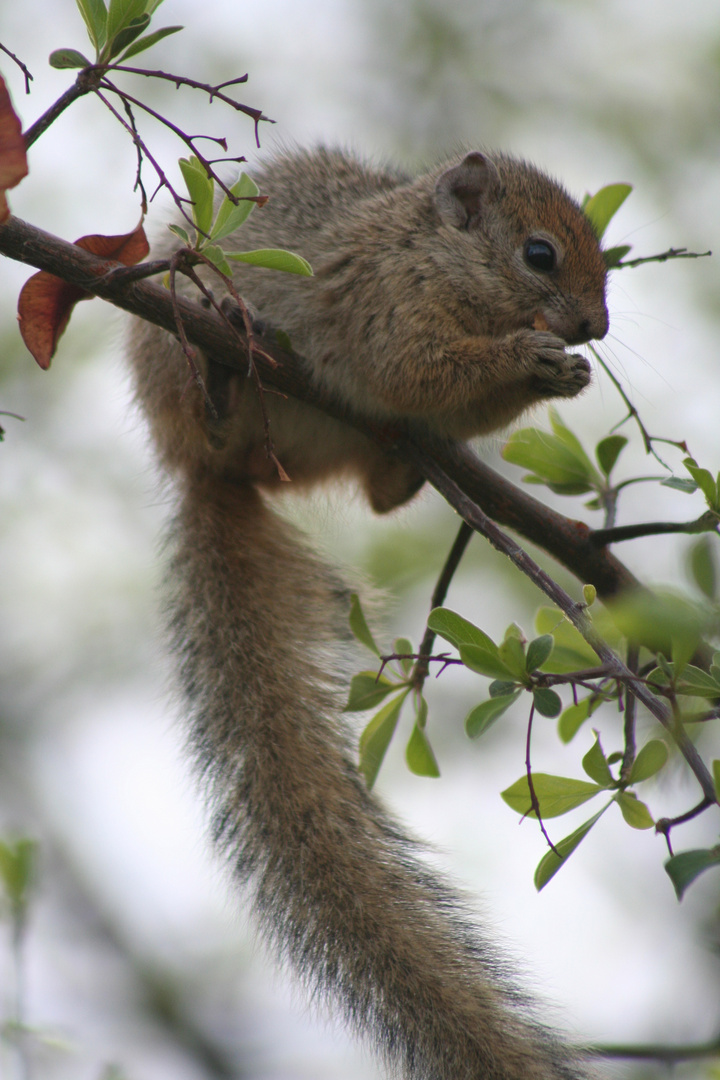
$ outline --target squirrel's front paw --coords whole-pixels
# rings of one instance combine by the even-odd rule
[[[587,359],[579,354],[568,353],[564,340],[549,332],[543,331],[529,331],[533,353],[530,376],[533,389],[539,397],[574,397],[591,382],[591,368]]]

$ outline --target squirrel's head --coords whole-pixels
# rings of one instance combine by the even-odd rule
[[[467,246],[467,272],[472,278],[474,261],[482,270],[482,280],[478,280],[480,295],[492,288],[492,309],[497,318],[493,332],[506,332],[524,327],[547,328],[572,345],[604,337],[609,326],[605,297],[607,271],[599,243],[590,222],[576,202],[555,181],[525,162],[501,155],[488,156],[475,151],[441,173],[436,182],[433,199],[443,227],[465,234]]]

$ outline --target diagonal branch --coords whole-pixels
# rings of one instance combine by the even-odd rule
[[[510,528],[557,559],[583,583],[593,583],[604,600],[639,584],[629,570],[609,550],[592,543],[592,530],[582,522],[568,518],[513,485],[480,460],[469,446],[436,437],[419,423],[379,425],[351,412],[313,387],[303,358],[278,346],[271,331],[261,338],[263,349],[271,359],[257,355],[258,372],[265,385],[313,405],[363,432],[390,452],[421,454],[424,462],[431,460],[471,502],[478,504],[497,523]],[[175,334],[175,314],[168,290],[151,282],[137,279],[142,266],[126,267],[98,257],[12,216],[0,228],[0,253],[43,270]],[[219,363],[247,373],[247,353],[238,336],[215,313],[186,298],[178,296],[178,307],[183,319],[188,339]]]

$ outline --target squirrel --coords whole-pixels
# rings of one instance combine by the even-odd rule
[[[423,478],[359,432],[299,401],[269,393],[265,400],[276,454],[293,485],[282,484],[265,448],[264,426],[253,381],[246,374],[199,357],[205,390],[189,380],[187,361],[175,337],[147,323],[135,325],[130,350],[138,399],[148,419],[161,464],[172,474],[179,494],[169,572],[168,622],[190,720],[189,744],[210,789],[214,840],[227,854],[237,880],[248,884],[261,931],[314,995],[338,1007],[356,1034],[369,1037],[392,1072],[417,1080],[575,1080],[586,1075],[581,1059],[543,1023],[457,895],[417,857],[416,846],[363,783],[351,734],[343,719],[342,659],[348,636],[349,587],[271,506],[280,489],[308,487],[332,477],[355,477],[376,512],[388,512],[417,493]],[[311,279],[244,266],[234,284],[260,318],[288,333],[294,350],[307,358],[314,385],[373,421],[419,418],[435,432],[463,440],[501,428],[538,401],[577,395],[591,381],[588,361],[567,348],[607,334],[606,269],[598,239],[578,204],[545,173],[510,155],[470,152],[414,179],[390,168],[372,168],[343,151],[284,151],[252,175],[269,201],[242,226],[242,247],[284,246],[302,254],[315,269]]]

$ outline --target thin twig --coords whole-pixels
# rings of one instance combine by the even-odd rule
[[[677,249],[671,248],[664,252],[653,256],[639,257],[632,260],[624,261],[615,264],[612,269],[633,268],[653,262],[662,263],[674,259],[694,259],[712,256],[712,251],[709,250],[703,253],[688,252],[686,248],[681,248]]]
[[[274,447],[265,399],[266,390],[262,382],[255,360],[256,355],[261,357],[271,364],[274,368],[278,366],[277,361],[258,345],[255,339],[252,320],[247,306],[237,292],[232,281],[222,274],[214,264],[201,253],[194,253],[198,259],[221,277],[224,286],[231,295],[242,320],[245,333],[245,339],[240,335],[236,323],[230,318],[224,307],[216,302],[211,292],[190,267],[186,272],[203,293],[212,306],[237,337],[240,345],[247,348],[248,360],[248,375],[252,377],[256,388],[263,421],[266,455],[275,467],[281,482],[290,482],[290,478],[274,451]]]
[[[707,511],[698,518],[688,522],[653,522],[599,529],[595,530],[592,535],[592,543],[602,546],[612,543],[635,539],[647,536],[678,533],[693,535],[706,532],[717,531],[720,521],[717,514],[711,511]]]
[[[705,796],[696,806],[682,814],[670,819],[666,818],[658,819],[655,825],[655,832],[665,837],[669,853],[672,857],[673,852],[670,840],[670,832],[676,826],[688,822],[698,816],[711,806],[717,803],[717,798],[712,798]]]
[[[25,90],[26,94],[30,94],[30,83],[34,78],[27,67],[14,53],[1,43],[0,44],[0,50],[10,57],[18,66],[22,70],[25,81]]]
[[[232,198],[232,194],[229,187],[213,169],[211,163],[195,145],[196,140],[200,138],[215,142],[227,148],[227,144],[222,138],[208,135],[194,136],[189,136],[177,125],[145,103],[129,94],[104,77],[99,86],[116,94],[125,104],[129,102],[145,112],[171,131],[186,145],[202,164],[208,175],[212,177],[225,194]],[[133,138],[137,146],[138,139],[135,132]],[[232,159],[238,161],[245,159]]]
[[[195,228],[194,221],[185,208],[185,204],[189,204],[190,200],[179,196],[167,178],[164,171],[139,134],[121,115],[108,99],[98,90],[94,91],[98,97],[128,133],[136,146],[149,161],[158,175],[159,183],[151,199],[161,187],[166,187],[180,212],[191,227]]]
[[[96,91],[102,77],[103,68],[91,67],[81,70],[78,74],[74,83],[53,103],[48,110],[38,118],[24,134],[25,145],[27,150],[41,136],[74,101],[88,93]]]
[[[619,776],[620,782],[625,783],[629,782],[636,755],[635,727],[636,709],[636,698],[631,686],[627,684],[625,697],[624,720],[624,751]],[[627,666],[630,671],[637,675],[639,656],[639,648],[637,644],[629,641],[627,652]]]
[[[250,117],[254,121],[256,142],[259,148],[259,123],[264,121],[274,125],[275,121],[266,116],[259,110],[245,105],[222,93],[223,88],[246,82],[248,78],[247,74],[216,85],[205,84],[187,77],[175,75],[161,71],[135,68],[120,64],[108,65],[109,69],[170,81],[177,87],[184,85],[207,93],[211,103],[215,98]]]
[[[720,1036],[712,1040],[702,1043],[680,1044],[675,1045],[661,1044],[596,1044],[582,1049],[584,1053],[595,1057],[628,1059],[629,1060],[653,1060],[671,1065],[688,1060],[711,1057],[720,1054]]]
[[[439,577],[431,598],[431,610],[441,606],[444,602],[450,584],[473,534],[473,530],[467,523],[463,521]],[[424,636],[419,649],[419,655],[410,679],[413,689],[420,692],[429,672],[429,663],[436,635],[430,628],[426,628]]]
[[[689,453],[687,445],[684,441],[674,441],[663,437],[651,436],[642,421],[638,411],[627,395],[622,385],[595,347],[591,343],[589,347],[595,358],[612,382],[620,395],[628,410],[628,415],[612,430],[616,430],[629,419],[633,418],[637,424],[641,434],[646,452],[651,455],[672,475],[672,470],[657,453],[653,447],[653,443],[658,442],[674,446],[684,452]]]
[[[531,809],[535,814],[541,831],[550,849],[558,858],[562,859],[561,855],[551,840],[543,822],[538,799],[535,791],[532,774],[531,759],[531,741],[532,727],[535,710],[534,701],[531,705],[527,727],[526,744],[526,755],[525,759],[526,773],[531,803]]]

